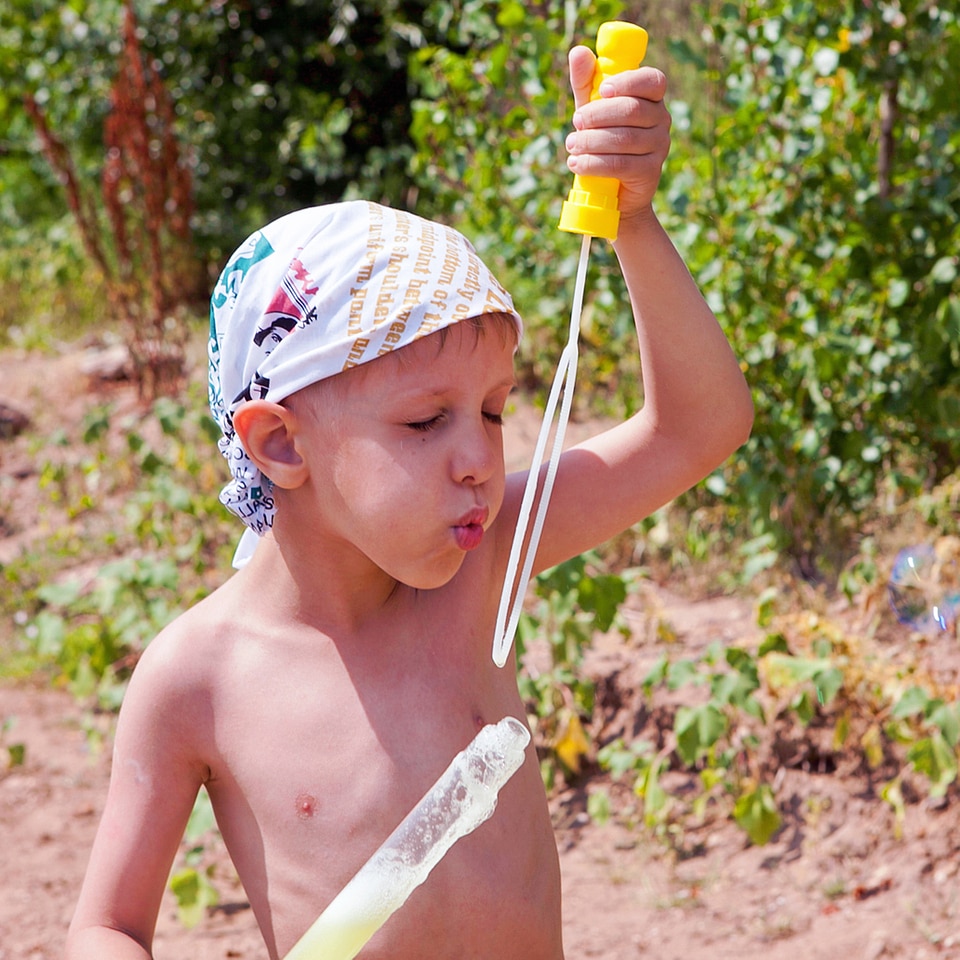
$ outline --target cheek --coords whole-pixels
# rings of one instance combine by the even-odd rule
[[[420,442],[417,437],[403,444],[405,448],[391,453],[377,443],[359,440],[349,441],[340,447],[333,463],[332,479],[341,499],[356,515],[381,520],[397,519],[399,511],[409,504],[412,497],[422,499],[426,491],[425,478],[421,470],[423,457],[419,450]]]
[[[502,456],[497,473],[486,486],[486,490],[490,509],[490,522],[496,519],[502,507],[505,493],[505,474]]]

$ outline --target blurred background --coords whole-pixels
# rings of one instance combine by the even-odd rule
[[[674,141],[656,209],[729,335],[753,391],[757,417],[750,441],[705,482],[603,549],[544,576],[533,587],[520,643],[548,651],[520,680],[537,726],[547,783],[574,782],[588,763],[629,778],[649,825],[658,829],[695,808],[662,788],[659,773],[683,771],[758,843],[766,842],[782,823],[772,783],[779,763],[760,747],[766,720],[783,719],[802,741],[817,724],[831,733],[834,753],[852,752],[893,811],[904,809],[903,776],[917,776],[922,796],[955,793],[960,716],[957,704],[956,635],[960,429],[960,118],[960,25],[955,4],[920,0],[659,0],[655,2],[359,0],[257,2],[253,0],[6,0],[0,15],[0,402],[7,401],[0,455],[0,676],[65,684],[82,702],[113,711],[140,650],[166,621],[225,578],[236,530],[216,500],[223,477],[205,404],[206,299],[225,258],[254,228],[299,206],[364,197],[444,220],[464,231],[513,294],[529,325],[521,353],[518,407],[542,404],[565,333],[579,242],[554,228],[570,184],[563,147],[572,111],[565,52],[611,18],[631,19],[650,30],[647,61],[668,73]],[[629,310],[610,248],[596,241],[588,280],[576,418],[586,422],[642,404]],[[582,666],[598,629],[632,635],[623,613],[634,609],[633,644],[648,643],[639,697],[697,689],[694,706],[664,707],[650,748],[613,735],[596,711],[597,679]],[[644,589],[664,583],[685,596],[738,596],[752,613],[758,642],[684,650]],[[98,387],[61,399],[56,373],[42,372],[12,395],[17,372],[78,351]]]

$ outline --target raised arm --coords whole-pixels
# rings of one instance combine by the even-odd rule
[[[669,146],[670,118],[663,101],[667,81],[661,71],[645,67],[611,76],[601,87],[601,99],[588,101],[595,60],[590,50],[579,46],[570,53],[570,70],[577,108],[567,145],[570,169],[581,175],[619,178],[620,229],[615,248],[628,288],[638,334],[644,395],[643,408],[631,419],[567,451],[561,461],[534,570],[542,570],[590,548],[623,531],[705,477],[748,438],[753,414],[751,398],[738,362],[714,316],[654,213],[652,203]]]

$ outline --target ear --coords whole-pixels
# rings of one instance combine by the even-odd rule
[[[240,406],[233,416],[234,427],[249,457],[265,476],[280,488],[293,489],[303,484],[309,473],[307,466],[297,447],[298,420],[293,411],[277,403],[263,400],[250,400]]]

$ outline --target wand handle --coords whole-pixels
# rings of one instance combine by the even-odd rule
[[[619,181],[614,178],[577,176],[561,211],[559,229],[563,231],[615,240],[618,232],[620,214],[618,205]],[[638,67],[646,54],[648,34],[642,27],[622,21],[608,21],[599,26],[596,45],[598,61],[594,74],[591,100],[600,98],[599,87],[606,78],[615,74]]]

